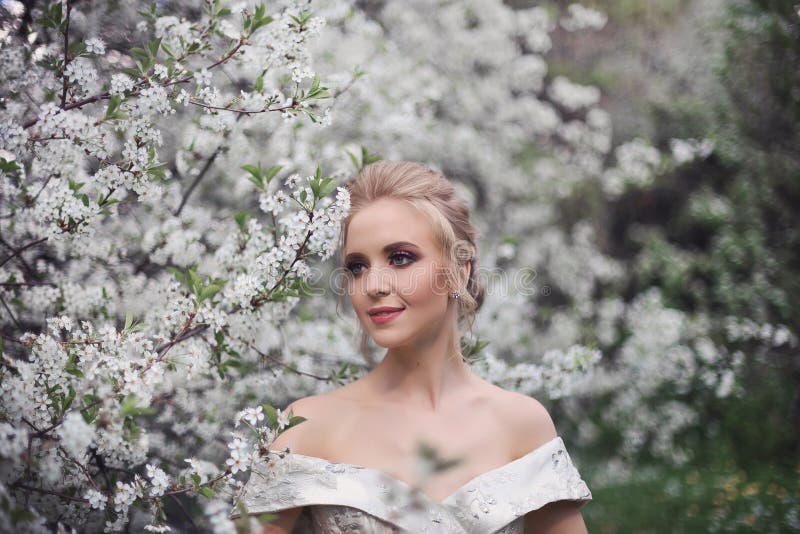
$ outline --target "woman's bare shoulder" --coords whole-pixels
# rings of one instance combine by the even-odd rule
[[[542,403],[533,397],[517,392],[504,389],[487,381],[483,381],[485,394],[495,409],[503,424],[509,431],[514,450],[514,456],[519,457],[535,449],[551,440],[557,436],[556,428],[548,411]]]
[[[283,411],[292,415],[303,417],[305,420],[282,432],[273,442],[269,448],[275,451],[283,451],[289,448],[291,452],[311,456],[321,456],[325,454],[322,447],[328,428],[331,409],[330,402],[325,395],[313,395],[294,400]]]

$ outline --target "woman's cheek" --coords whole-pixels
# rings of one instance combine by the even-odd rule
[[[416,301],[422,298],[426,295],[429,282],[428,275],[424,266],[413,269],[408,269],[401,274],[399,281],[402,288],[402,294],[410,301]]]

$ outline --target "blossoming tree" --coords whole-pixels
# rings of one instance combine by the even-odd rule
[[[689,384],[698,377],[722,395],[731,392],[734,368],[707,335],[706,321],[666,307],[656,289],[623,302],[624,265],[602,253],[594,225],[580,218],[567,232],[560,225],[570,199],[593,186],[612,199],[628,189],[646,186],[657,172],[708,154],[712,147],[702,141],[676,140],[670,156],[637,139],[612,149],[611,118],[600,106],[599,90],[547,72],[552,33],[602,29],[606,16],[575,3],[562,12],[542,7],[514,9],[498,1],[443,3],[430,18],[428,2],[359,3],[342,0],[270,3],[209,1],[158,2],[152,6],[99,2],[2,2],[0,106],[0,391],[0,530],[47,531],[63,526],[87,530],[168,530],[171,525],[234,532],[228,515],[243,474],[279,431],[303,421],[275,407],[302,395],[324,392],[364,372],[373,362],[354,351],[354,324],[336,313],[336,267],[330,262],[349,203],[342,181],[378,156],[427,161],[460,183],[484,230],[481,261],[488,292],[475,333],[463,346],[478,373],[507,388],[564,399],[565,414],[574,415],[587,396],[611,396],[608,418],[626,435],[626,452],[633,455],[649,442],[656,453],[680,462],[686,454],[673,446],[672,433],[693,422],[692,408],[679,402],[650,408],[642,401],[663,385]],[[599,368],[601,349],[615,353],[613,364]],[[577,434],[590,443],[594,429],[585,421]],[[638,387],[620,390],[620,385],[648,376]]]

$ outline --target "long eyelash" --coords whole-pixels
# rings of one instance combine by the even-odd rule
[[[407,258],[410,260],[414,260],[416,259],[414,255],[406,251],[399,250],[394,252],[390,255],[390,259],[391,258],[398,256],[402,257]]]
[[[394,252],[388,257],[391,259],[399,256],[400,257],[406,258],[412,261],[416,260],[416,256],[409,252],[400,250]],[[356,275],[361,273],[355,273],[353,272],[356,266],[364,264],[358,262],[354,262],[349,264],[345,267],[350,273]],[[397,265],[400,266],[405,266],[403,265]]]

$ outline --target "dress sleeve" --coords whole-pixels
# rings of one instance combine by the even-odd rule
[[[470,485],[459,497],[459,513],[463,524],[469,524],[475,531],[496,532],[532,511],[539,509],[549,503],[564,500],[577,501],[581,507],[592,498],[591,492],[572,462],[561,437],[557,437],[493,474]]]
[[[239,503],[243,504],[248,514],[258,514],[270,512],[277,512],[299,506],[303,504],[300,492],[308,474],[298,468],[289,460],[275,455],[271,455],[255,462],[251,470],[250,478],[238,496],[231,514],[232,519],[240,517]]]
[[[562,500],[568,500],[577,501],[581,507],[592,499],[591,492],[572,461],[560,436],[545,447],[543,454],[531,456],[531,461],[523,465],[523,469],[527,470],[528,483],[524,483],[520,489],[519,510],[523,515],[528,512],[540,508],[546,504]]]

